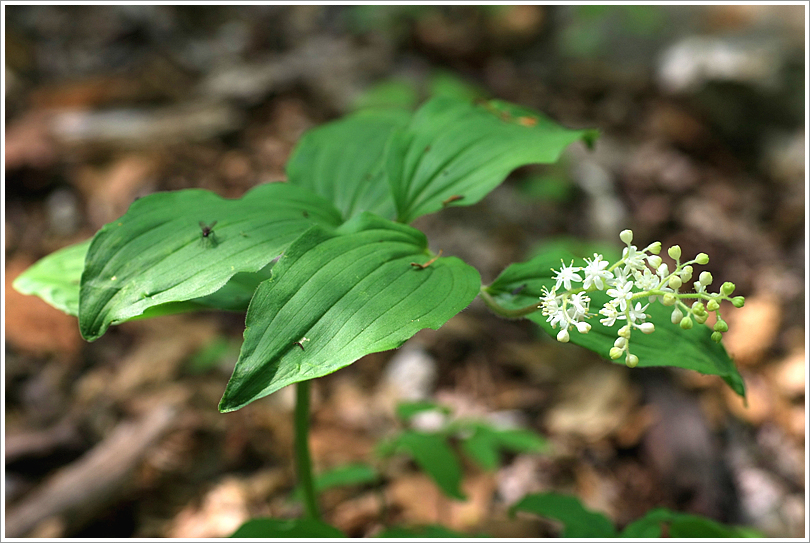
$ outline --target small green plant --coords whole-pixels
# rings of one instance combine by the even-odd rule
[[[574,257],[590,256],[552,247],[526,262],[511,265],[490,285],[482,285],[478,271],[458,258],[430,251],[425,234],[409,225],[418,217],[450,207],[474,205],[500,184],[511,171],[522,165],[555,163],[565,148],[578,140],[593,146],[597,132],[564,128],[534,110],[501,101],[445,95],[431,98],[414,112],[397,107],[365,109],[305,133],[287,164],[288,182],[259,185],[237,200],[224,199],[208,191],[195,189],[153,194],[135,201],[122,217],[106,225],[92,239],[46,256],[15,280],[16,290],[37,296],[77,318],[82,336],[90,342],[100,338],[109,327],[134,319],[205,309],[246,311],[245,341],[218,408],[225,414],[290,385],[298,386],[295,416],[297,465],[307,518],[319,518],[307,444],[309,381],[338,370],[371,353],[397,348],[422,328],[437,329],[479,297],[495,314],[508,318],[529,318],[562,341],[576,343],[629,366],[676,366],[722,377],[739,395],[744,395],[743,381],[719,340],[727,325],[719,318],[719,302],[730,300],[738,308],[743,298],[730,298],[734,285],[725,282],[715,295],[706,291],[713,277],[701,271],[693,293],[685,291],[695,266],[709,262],[704,254],[682,263],[678,247],[668,249],[676,267],[670,272],[659,256],[660,242],[640,250],[632,244],[632,232],[622,231],[623,255],[595,254],[581,266],[573,266]],[[464,451],[483,464],[491,463],[495,449],[514,442],[510,436],[470,427]],[[429,438],[414,432],[401,435],[397,446],[420,461],[420,442]],[[590,307],[600,307],[601,320],[589,324]],[[713,330],[703,324],[711,310],[718,314]],[[439,485],[458,494],[454,478]]]

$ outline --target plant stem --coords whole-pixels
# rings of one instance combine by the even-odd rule
[[[295,447],[298,482],[302,491],[306,517],[313,519],[320,519],[313,479],[308,439],[309,429],[309,397],[310,381],[306,380],[296,383],[296,402],[294,419],[295,423]]]
[[[516,309],[511,309],[505,308],[496,302],[486,289],[484,286],[480,290],[480,295],[482,300],[489,309],[499,316],[506,318],[521,318],[539,310],[539,302],[527,307]]]

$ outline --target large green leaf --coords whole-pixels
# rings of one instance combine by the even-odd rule
[[[342,531],[322,521],[314,519],[289,519],[255,518],[247,521],[232,534],[230,538],[269,538],[283,540],[289,538],[342,538],[347,537]]]
[[[410,455],[416,463],[439,487],[447,496],[460,500],[466,499],[461,489],[461,482],[463,474],[459,460],[448,442],[448,436],[443,433],[427,433],[410,430],[406,430],[384,445],[380,452],[386,453],[397,452],[404,452]]]
[[[80,283],[86,255],[92,239],[63,248],[41,259],[16,278],[13,284],[14,288],[23,294],[36,295],[54,307],[72,316],[78,316],[79,306]],[[170,302],[151,307],[132,319],[153,317],[208,308],[245,311],[258,284],[269,277],[271,264],[256,273],[239,273],[230,278],[224,286],[212,294],[184,302]]]
[[[80,331],[85,338],[92,341],[101,336],[109,326],[143,314],[149,308],[172,302],[179,302],[207,296],[219,290],[235,275],[241,272],[254,273],[266,267],[297,237],[313,224],[338,225],[341,219],[338,212],[324,199],[304,188],[282,183],[273,183],[256,187],[240,199],[228,200],[207,191],[194,189],[153,194],[136,201],[120,219],[104,226],[93,239],[88,252],[82,277],[79,304]],[[209,237],[204,237],[199,223],[210,224],[217,221]]]
[[[540,493],[526,496],[510,508],[510,513],[514,514],[517,510],[527,512],[561,521],[565,525],[561,537],[582,538],[611,538],[616,537],[617,533],[611,521],[602,514],[585,509],[581,503],[576,497],[553,493]]]
[[[442,95],[430,100],[416,112],[407,127],[395,131],[386,152],[386,171],[396,205],[397,221],[409,223],[419,216],[439,210],[445,205],[470,205],[476,203],[503,181],[513,169],[527,164],[555,162],[565,147],[580,139],[591,141],[596,136],[593,130],[568,130],[554,123],[538,112],[499,101],[464,101]]]
[[[13,284],[14,288],[21,293],[38,296],[54,307],[70,315],[78,316],[79,310],[79,290],[81,275],[88,249],[92,240],[88,239],[82,242],[61,249],[39,260],[16,278]]]
[[[722,345],[714,342],[711,338],[712,331],[708,326],[698,325],[689,330],[684,330],[670,320],[671,309],[657,302],[650,304],[646,311],[655,325],[655,332],[649,335],[638,332],[633,333],[630,343],[631,352],[639,357],[639,367],[671,366],[694,370],[701,373],[720,376],[741,396],[745,395],[744,383],[733,362]],[[574,254],[558,246],[539,254],[529,261],[510,265],[485,291],[493,297],[497,303],[508,309],[517,309],[538,303],[544,286],[551,289],[555,282],[551,268],[559,269],[561,260],[567,263],[583,256],[592,256],[588,252]],[[606,358],[617,337],[620,322],[611,327],[602,326],[598,316],[590,319],[591,329],[586,335],[573,331],[570,335],[571,342],[598,353]],[[541,312],[537,311],[527,317],[553,336],[557,335]],[[605,292],[591,292],[590,296],[592,312],[596,312],[609,298]],[[623,363],[623,358],[612,362],[619,364]]]
[[[232,411],[290,384],[326,375],[350,364],[366,354],[396,348],[422,328],[438,328],[472,301],[480,289],[480,277],[475,269],[456,258],[439,258],[423,269],[411,263],[425,264],[430,260],[424,233],[365,212],[336,230],[313,227],[293,243],[272,269],[272,278],[259,285],[248,310],[242,351],[220,404],[220,411]]]
[[[383,178],[383,153],[389,136],[395,128],[403,126],[410,120],[411,112],[396,108],[362,111],[311,130],[301,138],[287,164],[286,169],[290,183],[308,188],[334,203],[346,219],[365,211],[372,212],[384,217],[393,218],[394,206],[389,186]]]

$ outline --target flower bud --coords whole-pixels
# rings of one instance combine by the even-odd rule
[[[699,301],[697,301],[692,304],[691,308],[693,313],[697,315],[701,315],[705,314],[705,307],[703,303]]]
[[[557,334],[556,338],[559,342],[563,342],[564,343],[568,342],[570,338],[569,334],[567,330],[563,329]]]
[[[610,350],[609,354],[610,358],[614,360],[618,359],[622,355],[623,351],[623,349],[616,347],[612,347]]]
[[[682,282],[680,278],[676,275],[672,275],[674,276],[671,276],[668,282],[669,286],[673,289],[677,290],[678,289],[682,286]]]
[[[722,339],[722,333],[716,331],[712,333],[711,338],[711,339],[717,343],[720,343]]]
[[[699,253],[696,257],[695,259],[697,263],[701,265],[705,265],[709,263],[709,256],[705,253]]]
[[[735,288],[735,284],[731,282],[724,282],[722,286],[721,287],[721,293],[725,296],[730,296],[733,292]]]
[[[711,273],[707,271],[704,271],[700,273],[699,278],[700,283],[707,286],[711,284],[713,280],[713,277]]]
[[[618,335],[626,339],[629,339],[631,335],[631,330],[629,326],[625,325],[618,330]]]
[[[717,300],[716,299],[712,299],[707,302],[706,308],[710,311],[715,311],[719,309],[719,304]]]
[[[620,233],[620,238],[624,243],[628,245],[632,242],[633,238],[633,234],[632,230],[628,229],[624,230]]]
[[[681,270],[680,275],[682,281],[685,282],[689,281],[692,277],[693,273],[693,267],[689,265],[687,265]]]
[[[693,327],[693,323],[691,319],[687,316],[680,321],[680,327],[685,330],[691,329]]]
[[[642,323],[639,327],[640,330],[645,334],[650,334],[654,332],[655,328],[654,324],[650,322],[645,322],[647,323]]]
[[[734,307],[739,308],[743,307],[744,306],[745,298],[742,296],[737,296],[731,300]]]
[[[703,324],[707,321],[709,314],[704,312],[705,313],[698,314],[700,315],[696,314],[694,316],[695,321],[699,323],[699,324]]]
[[[672,306],[676,304],[677,303],[677,299],[675,295],[671,293],[665,293],[662,298],[662,304],[666,306]]]
[[[722,320],[718,319],[713,328],[715,332],[727,332],[728,330],[728,326],[726,322]]]
[[[661,257],[656,255],[652,255],[647,258],[648,261],[651,266],[656,269],[661,265],[662,261]]]
[[[680,258],[681,254],[681,248],[677,245],[672,245],[668,250],[668,255],[673,259],[677,261]]]
[[[672,313],[671,316],[671,323],[676,324],[680,323],[683,318],[683,315],[679,308],[675,308]]]
[[[576,322],[576,327],[579,333],[585,334],[589,332],[591,328],[590,324],[586,322],[578,322],[577,324]]]
[[[626,365],[631,368],[638,366],[639,360],[637,356],[629,353],[626,359]]]
[[[623,350],[627,343],[627,340],[623,337],[618,337],[614,342],[614,347],[618,348]]]
[[[662,245],[660,241],[655,241],[646,248],[645,251],[647,251],[654,255],[658,255],[660,252]]]

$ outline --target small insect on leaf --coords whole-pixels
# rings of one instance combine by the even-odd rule
[[[519,124],[523,126],[532,127],[537,125],[537,119],[532,117],[522,116],[524,117],[519,117],[517,120],[518,124]]]
[[[414,267],[418,269],[424,269],[431,265],[434,262],[442,255],[443,250],[440,249],[439,253],[434,257],[427,262],[423,264],[421,264],[414,262],[409,263]]]
[[[450,203],[464,199],[464,195],[453,195],[443,201],[442,204],[443,207],[447,207]]]
[[[213,230],[218,221],[214,221],[209,225],[205,225],[207,224],[201,221],[200,220],[199,225],[201,229],[201,244],[205,247],[216,247],[217,243],[216,236]]]

